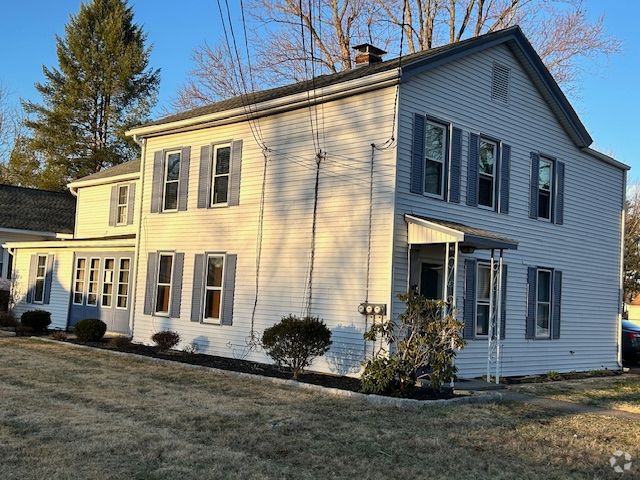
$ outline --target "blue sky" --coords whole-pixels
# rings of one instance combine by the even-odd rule
[[[640,74],[640,29],[636,26],[640,14],[640,3],[635,0],[586,0],[589,17],[595,18],[604,13],[607,30],[625,42],[623,54],[612,57],[608,65],[599,74],[585,77],[579,97],[571,99],[575,109],[595,141],[592,147],[610,155],[631,166],[630,181],[640,180],[640,157],[632,143],[639,130],[640,93],[638,78]],[[78,12],[80,0],[19,0],[6,2],[2,7],[3,17],[2,40],[0,44],[0,83],[9,86],[13,100],[24,99],[39,100],[34,83],[43,81],[42,66],[57,67],[54,34],[62,35],[70,14]],[[130,0],[137,23],[142,25],[153,48],[150,64],[155,68],[161,68],[162,79],[158,104],[154,116],[160,116],[185,78],[192,65],[190,57],[193,49],[204,41],[214,44],[221,32],[218,5],[215,0]],[[229,4],[239,4],[237,0]]]

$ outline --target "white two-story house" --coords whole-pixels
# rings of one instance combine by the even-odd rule
[[[469,342],[456,359],[461,376],[508,375],[618,367],[622,261],[621,254],[626,166],[590,148],[592,140],[577,115],[518,27],[383,62],[382,51],[364,44],[357,69],[234,98],[148,123],[129,132],[144,147],[136,173],[133,222],[119,229],[111,220],[115,182],[109,170],[71,184],[79,203],[75,234],[83,232],[64,270],[56,271],[62,300],[55,311],[57,325],[68,326],[89,312],[73,302],[81,299],[102,305],[114,286],[107,261],[123,250],[131,260],[128,288],[129,331],[134,341],[148,343],[152,334],[161,330],[179,331],[185,344],[195,341],[204,353],[271,362],[257,342],[265,329],[289,314],[320,316],[333,332],[333,348],[311,368],[324,372],[357,375],[376,347],[361,336],[370,323],[396,317],[405,308],[396,296],[411,289],[433,299],[444,299],[465,324],[464,335]],[[56,253],[40,245],[18,248],[17,270],[26,273],[33,258]],[[26,281],[15,309],[32,308]],[[86,187],[88,208],[92,215],[83,217],[83,191]]]

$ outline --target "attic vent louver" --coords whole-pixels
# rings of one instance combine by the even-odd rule
[[[492,99],[504,104],[508,104],[510,75],[510,69],[495,62],[493,66],[492,88],[491,93]]]

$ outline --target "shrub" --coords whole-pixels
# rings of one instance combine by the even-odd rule
[[[16,337],[17,336],[30,336],[34,333],[34,329],[31,327],[25,326],[21,324],[17,324],[15,328]]]
[[[193,356],[197,355],[200,351],[200,346],[194,339],[193,341],[186,345],[183,350],[185,354],[190,355],[188,356]]]
[[[15,319],[15,315],[11,312],[0,312],[0,327],[14,327],[18,324],[17,323]]]
[[[51,323],[51,315],[49,311],[43,310],[38,309],[25,312],[21,315],[21,323],[23,326],[32,328],[34,332],[44,331]]]
[[[93,318],[88,318],[80,321],[74,326],[74,333],[78,340],[85,342],[92,342],[99,341],[104,335],[108,326],[99,319]]]
[[[131,345],[131,341],[130,337],[122,335],[118,335],[110,339],[108,344],[109,346],[118,350],[124,350]]]
[[[161,331],[152,335],[151,339],[155,344],[157,349],[161,352],[165,352],[176,346],[180,342],[181,338],[178,332],[170,331]]]
[[[409,395],[415,387],[418,374],[421,370],[429,369],[429,377],[432,388],[439,390],[444,382],[454,377],[458,368],[452,363],[456,355],[456,349],[460,349],[467,343],[459,336],[463,325],[450,314],[444,315],[445,302],[429,300],[412,292],[407,294],[399,294],[398,298],[407,304],[406,311],[398,316],[398,321],[390,320],[372,325],[363,335],[366,340],[374,341],[380,336],[389,346],[389,351],[382,350],[376,357],[365,362],[361,382],[363,391],[373,393],[385,393],[402,396]]]
[[[62,330],[54,330],[56,331],[52,332],[51,337],[55,340],[61,341],[66,340],[68,336],[66,331]]]
[[[314,358],[325,354],[329,350],[331,343],[331,332],[321,320],[315,317],[309,317],[299,318],[293,315],[289,315],[273,326],[264,331],[261,343],[267,354],[281,366],[286,366],[290,368],[294,379],[298,378],[299,373],[303,371],[305,367],[309,366]]]

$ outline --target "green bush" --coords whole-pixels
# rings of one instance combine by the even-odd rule
[[[79,341],[92,342],[98,341],[103,338],[107,328],[106,324],[100,320],[95,318],[89,318],[79,321],[74,327],[74,333]]]
[[[439,390],[444,382],[454,377],[458,369],[453,363],[457,349],[462,349],[466,342],[460,336],[463,326],[452,314],[445,315],[446,302],[429,300],[412,292],[407,294],[401,294],[397,297],[407,305],[405,312],[398,316],[398,321],[390,320],[372,325],[364,334],[365,340],[376,341],[379,335],[385,344],[389,345],[389,350],[381,350],[376,357],[364,363],[364,371],[361,377],[362,390],[371,393],[385,393],[400,396],[409,395],[415,388],[418,372],[429,369],[429,378],[432,388]]]
[[[293,315],[289,315],[273,326],[265,330],[262,337],[262,345],[268,355],[280,365],[289,367],[295,380],[305,367],[309,366],[314,358],[325,354],[329,350],[331,343],[331,332],[322,321],[315,317],[309,317],[299,318]]]
[[[177,345],[181,341],[181,337],[178,332],[170,331],[161,331],[152,335],[151,339],[155,344],[157,349],[161,352],[165,352],[171,349]]]
[[[45,310],[38,309],[29,311],[23,313],[21,317],[21,324],[26,327],[32,328],[34,332],[44,331],[51,323],[51,313]]]

